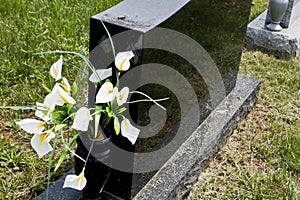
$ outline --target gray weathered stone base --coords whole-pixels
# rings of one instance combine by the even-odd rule
[[[251,109],[258,99],[258,95],[260,83],[258,80],[239,75],[237,80],[237,84],[230,94],[219,105],[203,122],[194,132],[182,145],[168,161],[135,196],[133,200],[146,200],[181,199],[187,195],[196,181],[199,175],[211,159],[219,150],[222,145],[224,145],[227,139],[236,127],[239,121],[244,118]],[[54,200],[58,199],[63,200],[75,200],[80,198],[81,192],[70,189],[62,189],[64,178],[63,177],[50,187],[50,199]],[[38,200],[45,199],[45,192],[37,198]],[[107,199],[118,199],[118,198],[107,195]]]
[[[265,28],[265,22],[267,11],[264,12],[255,19],[252,22],[248,24],[246,36],[245,40],[245,44],[246,48],[251,49],[256,49],[261,50],[265,52],[274,54],[276,57],[283,58],[287,59],[299,56],[300,46],[300,16],[297,15],[300,13],[300,3],[297,3],[293,9],[294,15],[290,24],[289,28],[283,30],[278,32],[271,32]]]

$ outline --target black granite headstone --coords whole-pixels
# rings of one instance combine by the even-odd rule
[[[141,129],[141,136],[135,146],[130,146],[121,136],[115,137],[115,145],[127,151],[117,151],[112,173],[104,191],[127,200],[132,198],[145,184],[150,179],[163,163],[167,161],[181,144],[225,97],[234,87],[236,82],[250,8],[251,0],[242,1],[234,0],[215,1],[211,0],[182,0],[178,1],[166,0],[125,0],[119,4],[91,18],[90,27],[90,59],[96,68],[106,68],[112,65],[114,55],[108,35],[102,24],[101,19],[110,33],[114,46],[115,52],[131,50],[135,53],[130,70],[122,75],[120,86],[129,86],[130,90],[138,90],[143,92],[155,99],[166,97],[171,99],[160,103],[167,108],[166,112],[154,107],[152,102],[140,103],[128,106],[128,113]],[[131,95],[130,100],[141,99],[141,95]],[[93,91],[89,90],[91,105],[93,102]]]

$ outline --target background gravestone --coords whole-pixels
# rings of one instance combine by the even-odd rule
[[[300,48],[300,0],[290,0],[289,3],[288,8],[281,22],[283,29],[277,32],[267,30],[265,26],[267,24],[270,22],[269,12],[270,11],[266,10],[260,15],[248,24],[246,37],[245,40],[245,47],[248,49],[253,49],[260,50],[267,53],[273,54],[277,57],[287,59],[293,58],[299,56]]]
[[[292,12],[294,1],[295,0],[289,0],[288,8],[287,9],[280,23],[280,24],[282,27],[283,28],[288,28],[290,24],[291,20]],[[265,25],[269,24],[270,22],[271,24],[271,20],[269,8],[268,7],[266,18]]]

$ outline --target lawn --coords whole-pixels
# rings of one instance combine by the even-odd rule
[[[259,100],[247,118],[241,122],[226,145],[218,154],[205,171],[200,175],[199,180],[188,199],[300,199],[300,119],[300,78],[299,74],[300,64],[299,59],[286,61],[277,59],[270,55],[253,51],[245,51],[242,57],[240,73],[257,78],[262,81]],[[37,101],[42,101],[45,91],[42,86],[51,84],[51,78],[48,74],[49,66],[59,58],[54,55],[33,55],[33,53],[54,50],[78,51],[88,55],[89,17],[116,4],[119,0],[90,1],[86,0],[54,0],[50,1],[34,0],[30,1],[6,0],[0,0],[0,74],[0,106],[17,105],[27,105]],[[31,115],[30,112],[24,111],[11,112],[3,109],[0,112],[0,199],[31,199],[45,189],[48,158],[39,159],[30,146],[31,135],[27,135],[18,128],[14,121]],[[266,8],[266,0],[255,0],[250,18],[251,20]],[[53,174],[53,181],[71,167],[72,159],[68,159],[61,170]]]
[[[300,66],[300,59],[294,59],[289,61],[276,59],[274,56],[254,51],[245,51],[242,56],[240,68],[240,73],[261,80],[261,87],[258,101],[248,116],[240,123],[227,143],[216,156],[206,169],[202,173],[187,200],[202,199],[294,199],[300,199],[300,86],[300,78],[299,74]],[[267,1],[256,0],[252,8],[250,19],[253,19],[267,7]]]
[[[14,0],[10,1],[4,0],[0,0],[0,31],[1,35],[0,42],[0,71],[1,75],[0,82],[0,106],[17,105],[31,105],[44,100],[45,92],[42,85],[49,86],[53,82],[49,75],[49,68],[59,57],[59,55],[33,55],[33,53],[55,50],[76,51],[88,55],[89,33],[89,17],[98,13],[118,3],[121,0],[104,0],[100,1],[80,0],[58,0],[44,1],[40,0],[24,1]],[[23,132],[16,126],[15,121],[21,118],[32,115],[31,112],[11,111],[1,109],[0,114],[0,199],[31,199],[46,188],[48,158],[38,159],[35,153],[30,146],[30,140],[32,136]],[[72,158],[60,169],[64,169],[53,174],[53,180],[60,176],[64,172],[71,167]],[[71,67],[65,71],[73,71]]]

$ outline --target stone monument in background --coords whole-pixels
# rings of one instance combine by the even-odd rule
[[[280,22],[282,30],[278,31],[269,31],[266,27],[271,21],[269,8],[265,11],[250,23],[249,24],[247,29],[247,33],[245,41],[245,46],[249,49],[256,49],[261,50],[265,52],[273,54],[279,58],[285,58],[285,59],[297,57],[299,56],[300,46],[300,0],[289,0],[288,6],[283,17]]]

